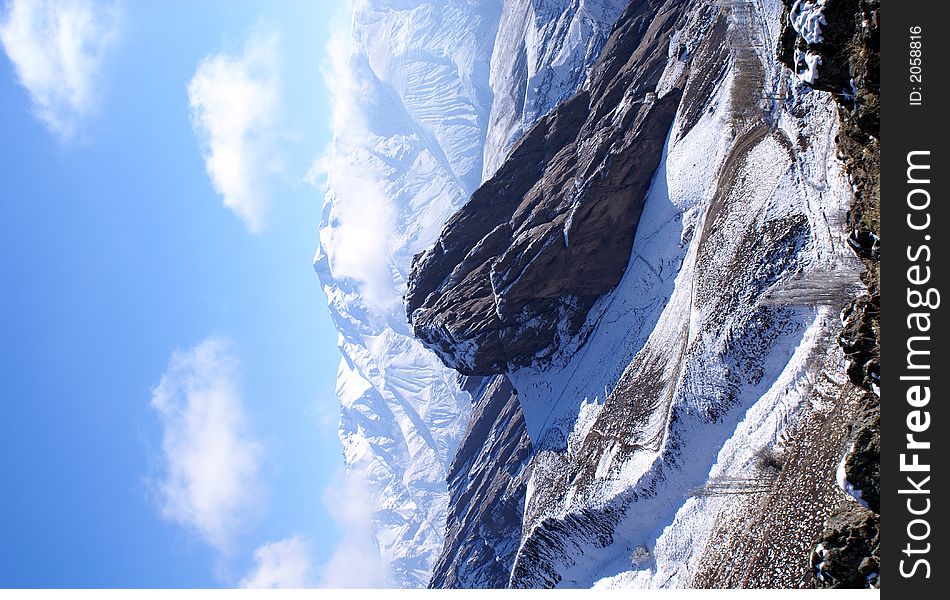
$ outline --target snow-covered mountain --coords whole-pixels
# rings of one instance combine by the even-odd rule
[[[879,358],[877,116],[877,0],[723,0],[359,0],[330,80],[336,99],[333,146],[326,165],[328,188],[315,263],[340,335],[341,438],[347,467],[372,506],[372,531],[390,584],[398,586],[627,586],[668,587],[877,585]]]
[[[406,303],[413,331],[449,365],[467,375],[494,375],[451,471],[450,532],[433,584],[524,587],[791,587],[876,585],[878,556],[876,499],[877,415],[875,171],[874,3],[848,0],[807,3],[822,39],[794,18],[803,3],[762,0],[707,3],[680,0],[633,1],[619,19],[584,88],[525,131],[505,161],[448,222],[436,243],[413,263]],[[507,550],[511,530],[521,531],[517,549]],[[823,70],[798,59],[809,52]]]
[[[491,64],[490,85],[494,93],[484,151],[483,180],[491,177],[504,160],[509,149],[538,119],[550,111],[560,101],[573,93],[585,79],[618,16],[627,4],[627,0],[507,0],[499,24]]]
[[[412,257],[432,245],[447,220],[497,166],[523,131],[582,83],[625,2],[618,0],[366,0],[355,3],[351,28],[340,41],[329,81],[335,100],[333,145],[325,164],[328,188],[314,266],[326,292],[342,350],[337,389],[342,409],[340,433],[347,470],[362,485],[373,509],[372,526],[390,585],[403,587],[426,586],[434,563],[442,549],[448,500],[446,474],[471,415],[472,399],[453,372],[412,336],[401,304]]]

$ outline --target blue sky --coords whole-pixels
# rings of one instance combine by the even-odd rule
[[[334,2],[127,2],[116,5],[72,0],[55,8],[40,1],[33,15],[16,14],[16,2],[3,3],[4,58],[0,61],[0,166],[3,179],[0,228],[2,410],[0,446],[4,491],[0,496],[0,587],[195,587],[304,582],[316,586],[341,534],[323,499],[342,465],[336,430],[335,372],[340,358],[324,297],[311,266],[323,194],[305,176],[329,141],[327,97],[320,73],[331,25],[340,22],[343,7]],[[85,42],[71,49],[49,16],[68,7]],[[227,460],[204,481],[200,458],[220,451]],[[250,107],[231,102],[256,94]]]

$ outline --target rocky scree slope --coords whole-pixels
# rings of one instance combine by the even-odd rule
[[[866,289],[841,310],[842,330],[838,339],[847,359],[846,370],[850,381],[864,390],[860,395],[858,414],[849,433],[850,443],[839,467],[840,479],[860,492],[861,502],[848,504],[832,516],[815,547],[812,563],[826,587],[859,587],[870,581],[876,585],[879,570],[880,474],[880,211],[880,41],[878,0],[824,0],[820,2],[795,2],[784,0],[785,14],[780,58],[790,69],[803,69],[802,59],[809,54],[817,59],[817,70],[810,86],[834,93],[838,108],[839,128],[836,138],[837,150],[853,189],[854,199],[847,215],[848,243],[865,265],[862,281]],[[803,33],[803,15],[811,11],[820,27],[810,35]]]

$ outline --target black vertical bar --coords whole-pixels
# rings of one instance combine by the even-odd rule
[[[942,15],[944,3],[919,0],[882,2],[881,19],[881,109],[882,347],[881,424],[882,438],[881,585],[886,594],[915,594],[907,598],[930,598],[945,593],[945,497],[937,490],[946,489],[946,438],[938,433],[946,428],[947,393],[943,386],[950,368],[946,312],[941,302],[950,302],[950,290],[946,288],[950,217],[947,213],[946,179],[950,177],[946,138],[948,101],[943,91],[950,31]]]

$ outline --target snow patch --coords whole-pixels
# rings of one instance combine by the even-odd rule
[[[861,490],[857,488],[847,480],[846,465],[848,457],[854,453],[855,447],[853,443],[848,451],[842,459],[837,468],[836,473],[836,481],[839,488],[848,495],[849,499],[855,501],[863,507],[868,509],[868,504],[862,497],[863,495]]]
[[[818,77],[818,68],[822,63],[822,58],[818,55],[807,51],[804,55],[804,61],[807,68],[804,72],[800,73],[802,80],[810,84],[814,84]]]
[[[824,42],[821,27],[827,24],[823,12],[826,0],[797,0],[790,11],[790,19],[794,30],[809,44],[816,44]]]

